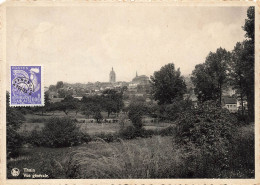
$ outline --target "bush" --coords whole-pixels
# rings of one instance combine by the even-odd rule
[[[219,107],[213,102],[206,102],[198,107],[198,109],[194,109],[186,112],[182,114],[177,122],[176,133],[175,141],[179,144],[185,147],[185,152],[183,156],[184,160],[187,161],[187,164],[190,168],[188,173],[189,177],[203,178],[207,178],[216,177],[222,171],[230,169],[229,158],[231,150],[232,142],[233,135],[236,131],[234,126],[236,122],[235,117],[226,110]]]
[[[254,137],[255,139],[254,128],[254,124],[249,125],[238,128],[236,132],[234,134],[232,148],[230,155],[232,159],[231,162],[233,163],[231,164],[233,169],[236,169],[235,177],[241,178],[250,177],[248,178],[253,178],[256,176],[254,175],[255,169],[255,149],[254,144],[255,142]]]
[[[129,108],[128,116],[131,121],[132,122],[134,127],[137,129],[141,129],[143,126],[142,120],[142,116],[146,113],[146,107],[144,103],[142,102],[133,102],[129,105],[128,110]]]
[[[23,140],[23,139],[17,131],[11,127],[7,127],[7,158],[16,157],[18,156],[20,151],[20,147],[22,146]]]
[[[191,109],[192,107],[192,101],[190,100],[184,100],[176,99],[178,100],[174,100],[171,104],[164,104],[159,106],[159,112],[160,112],[158,116],[163,120],[176,121],[183,112]]]
[[[103,132],[96,134],[91,138],[94,140],[100,139],[104,140],[104,141],[109,143],[110,142],[116,141],[118,139],[118,135],[115,133],[106,133]]]
[[[119,134],[120,138],[125,139],[133,139],[137,137],[135,134],[135,130],[136,130],[134,126],[129,126],[124,129],[121,129],[119,132]]]
[[[32,144],[33,146],[37,146],[37,147],[45,145],[43,135],[41,131],[34,130],[26,136],[24,136],[26,142]]]
[[[25,121],[25,118],[21,112],[18,107],[9,107],[9,93],[7,93],[6,96],[6,130],[7,138],[6,136],[7,152],[7,158],[14,157],[18,156],[20,148],[23,142],[23,139],[17,131],[18,131],[23,121]]]
[[[151,136],[155,134],[155,132],[151,130],[146,130],[142,128],[137,128],[133,126],[130,126],[126,127],[126,128],[119,131],[119,137],[123,139],[133,139],[139,137],[144,138],[151,137],[153,137]]]
[[[37,130],[32,131],[30,135],[26,138],[27,142],[34,145],[35,146],[58,147],[64,147],[75,146],[80,144],[84,142],[88,143],[91,139],[90,136],[86,134],[79,131],[79,128],[73,120],[67,117],[63,118],[53,117],[48,120],[48,121],[42,131],[35,131]]]

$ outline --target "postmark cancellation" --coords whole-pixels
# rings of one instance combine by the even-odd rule
[[[10,88],[10,106],[44,106],[44,98],[43,83],[42,85],[43,79],[43,66],[39,65],[29,66],[24,66],[18,65],[20,66],[10,66],[10,83],[11,81]]]

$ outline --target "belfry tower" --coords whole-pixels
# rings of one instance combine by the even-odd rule
[[[109,75],[109,82],[111,83],[115,83],[116,81],[116,75],[113,69],[113,68],[112,66],[112,70]]]

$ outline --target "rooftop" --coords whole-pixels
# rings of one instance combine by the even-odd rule
[[[223,102],[226,104],[237,104],[237,100],[235,98],[229,97],[223,97]]]

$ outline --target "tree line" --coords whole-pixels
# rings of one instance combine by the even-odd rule
[[[106,89],[108,90],[103,91],[101,96],[96,95],[92,96],[85,96],[80,100],[75,98],[71,95],[67,95],[62,101],[53,103],[50,100],[48,93],[45,93],[45,106],[43,107],[38,107],[36,111],[41,111],[43,115],[44,112],[49,112],[57,110],[62,111],[67,115],[72,111],[75,111],[76,116],[78,112],[81,112],[88,117],[93,116],[99,123],[102,118],[103,118],[101,112],[102,111],[107,112],[107,117],[108,117],[113,113],[118,113],[122,110],[124,106],[123,101],[123,92],[119,92],[115,90],[111,89]]]
[[[214,52],[210,52],[203,63],[196,65],[194,70],[192,71],[191,80],[194,86],[194,91],[199,103],[202,103],[208,101],[216,101],[220,107],[222,105],[223,91],[232,88],[235,92],[235,96],[240,102],[242,115],[245,115],[245,102],[247,102],[247,110],[249,118],[252,120],[254,119],[254,55],[254,45],[255,41],[254,36],[254,22],[255,18],[254,7],[249,7],[247,13],[247,18],[245,21],[245,25],[241,28],[246,32],[245,36],[245,40],[237,43],[232,51],[228,51],[225,49],[220,47]],[[183,99],[183,95],[187,92],[186,85],[183,77],[180,72],[180,69],[176,69],[173,63],[164,66],[158,71],[154,72],[154,74],[151,78],[152,93],[155,100],[157,100],[159,105],[163,105],[172,104],[174,101]]]

